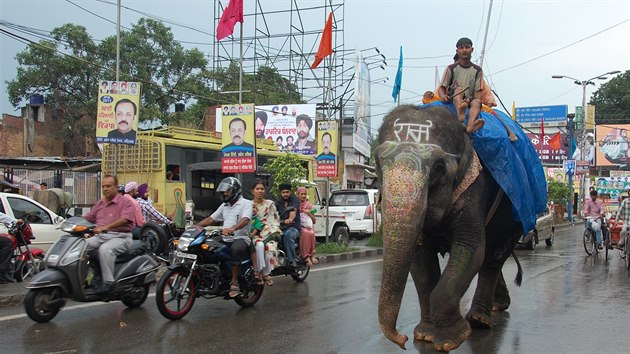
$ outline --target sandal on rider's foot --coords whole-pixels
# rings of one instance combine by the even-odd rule
[[[265,275],[264,277],[264,281],[267,286],[273,286],[273,281],[270,275]]]
[[[319,262],[317,258],[313,257],[311,257],[311,263],[312,261],[313,265],[317,265]]]
[[[240,289],[238,283],[232,282],[231,281],[228,296],[231,298],[233,298],[237,297],[240,292]]]
[[[306,266],[311,267],[313,266],[313,264],[310,257],[306,257],[308,258],[305,258],[305,262]]]
[[[254,272],[254,279],[256,280],[256,284],[259,285],[264,285],[263,275],[259,272]]]

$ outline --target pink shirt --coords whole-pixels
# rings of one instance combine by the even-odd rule
[[[593,200],[589,199],[586,203],[584,211],[586,216],[593,217],[600,217],[603,213],[603,204],[601,200],[597,200],[594,202]]]
[[[118,194],[110,201],[105,198],[100,199],[89,212],[82,217],[98,226],[105,226],[121,218],[124,218],[128,220],[127,224],[111,231],[120,232],[130,232],[134,226],[134,204],[128,199]]]
[[[129,194],[125,194],[124,197],[132,201],[133,202],[135,211],[134,212],[134,221],[136,226],[138,227],[142,227],[146,222],[146,221],[142,212],[142,209],[138,201],[135,199]]]

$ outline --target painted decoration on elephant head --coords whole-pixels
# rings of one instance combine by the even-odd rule
[[[398,141],[409,141],[410,139],[418,143],[424,142],[428,142],[430,138],[429,130],[433,125],[433,121],[427,121],[428,124],[410,123],[400,123],[398,118],[394,123],[394,133]],[[400,135],[404,131],[406,131],[406,134],[402,139]]]

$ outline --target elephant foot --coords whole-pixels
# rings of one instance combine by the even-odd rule
[[[504,302],[500,303],[494,303],[492,309],[493,312],[501,312],[506,310],[509,308],[510,304],[509,302],[505,303]]]
[[[457,348],[471,335],[472,331],[470,325],[467,321],[460,317],[460,319],[453,325],[446,328],[440,328],[436,329],[436,334],[433,343],[434,349],[438,351],[444,351],[446,352],[451,351]]]
[[[479,313],[474,313],[471,311],[466,315],[466,319],[470,324],[473,328],[491,329],[492,327],[492,321],[491,316]]]
[[[432,323],[422,322],[416,326],[414,330],[414,340],[419,341],[433,342],[435,337],[435,328]]]

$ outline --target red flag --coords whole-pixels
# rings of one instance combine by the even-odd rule
[[[240,22],[243,23],[243,0],[230,0],[229,4],[224,10],[217,27],[216,34],[217,40],[221,41],[220,40],[232,34],[233,33],[236,22]]]
[[[333,16],[332,11],[329,15],[322,34],[322,38],[317,52],[314,61],[311,66],[312,69],[316,68],[323,60],[324,58],[333,53],[332,46],[332,22]]]
[[[561,136],[560,132],[558,132],[549,140],[549,144],[553,151],[554,150],[560,150],[561,146]]]
[[[540,146],[541,150],[544,149],[544,138],[545,134],[544,129],[544,116],[541,120],[540,140]]]

